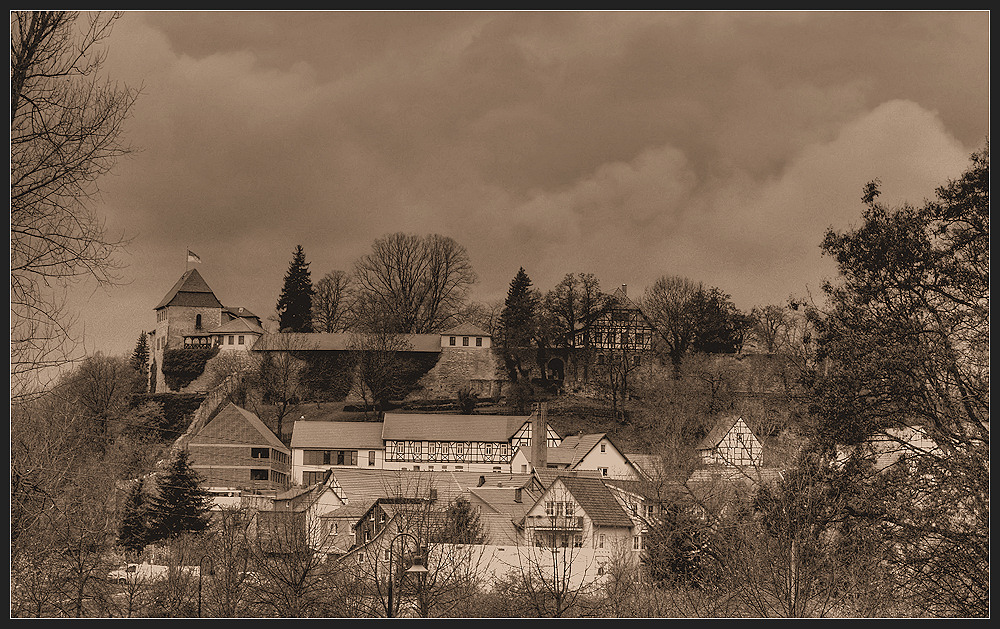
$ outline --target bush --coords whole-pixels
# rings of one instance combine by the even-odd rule
[[[461,414],[469,415],[474,413],[478,402],[478,395],[468,387],[463,387],[457,391],[457,403]]]
[[[197,348],[169,349],[163,351],[163,364],[161,370],[164,375],[167,386],[173,391],[179,391],[188,385],[204,373],[206,364],[210,359],[217,355],[219,351],[219,347]]]

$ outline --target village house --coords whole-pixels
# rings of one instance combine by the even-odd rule
[[[530,447],[533,431],[540,431],[542,423],[547,437],[544,441],[547,447],[557,447],[562,440],[543,418],[544,406],[531,416],[434,414],[426,413],[385,413],[382,422],[294,421],[291,443],[293,480],[298,483],[313,483],[325,470],[345,467],[399,470],[511,473],[514,453],[520,448]]]
[[[595,470],[603,477],[622,479],[639,479],[642,473],[615,444],[606,433],[572,435],[565,437],[558,446],[547,449],[545,467],[563,470]],[[523,447],[517,449],[512,460],[512,469],[523,473],[534,469],[531,448]]]
[[[230,493],[234,490],[251,492],[280,491],[288,488],[291,482],[291,452],[256,415],[229,402],[200,430],[187,443],[191,466],[204,480],[203,485],[216,490],[218,494]]]

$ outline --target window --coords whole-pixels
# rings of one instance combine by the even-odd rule
[[[500,466],[494,466],[493,468],[493,472],[496,473],[500,473],[502,470]]]
[[[195,329],[198,330],[202,329],[202,314],[197,314],[195,320]]]
[[[606,444],[602,443],[600,447],[600,452],[604,453],[605,451],[606,453]]]
[[[269,448],[251,448],[251,458],[262,459],[270,459],[270,452]]]
[[[481,342],[483,341],[482,337],[477,337],[476,340],[476,346],[478,347],[482,347],[483,343]]]
[[[384,550],[384,557],[385,561],[390,561],[391,559],[391,550],[387,548],[387,549]]]
[[[583,536],[580,534],[575,534],[574,537],[574,541],[573,546],[576,548],[582,548],[583,544]]]
[[[229,345],[233,345],[234,343],[234,336],[232,335],[228,335],[227,340],[227,344]]]
[[[522,464],[521,467],[521,472],[523,473],[527,473],[527,466],[526,464]]]
[[[639,536],[634,536],[633,539],[633,550],[637,551],[641,549],[641,537]]]
[[[418,465],[414,465],[413,468],[414,471],[420,471],[420,466]]]
[[[463,346],[469,346],[469,337],[463,337]]]
[[[368,464],[370,467],[375,466],[376,462],[375,460],[376,458],[376,453],[373,449],[369,451],[368,460]]]
[[[245,343],[245,339],[244,335],[239,335],[238,338],[238,344],[240,345],[244,345]]]
[[[598,536],[598,548],[599,548],[603,549],[605,545],[605,536],[606,535],[602,534]]]
[[[607,477],[609,473],[609,471],[607,467],[599,467],[598,469],[603,477]]]
[[[265,481],[269,480],[269,469],[250,469],[250,480],[255,481]]]
[[[452,336],[449,339],[449,345],[451,346],[455,346],[456,344],[456,337]]]
[[[316,483],[320,482],[324,479],[325,472],[317,471],[303,471],[302,476],[302,481],[304,485],[312,485]]]

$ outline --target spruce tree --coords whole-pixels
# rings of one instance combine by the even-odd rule
[[[150,499],[149,520],[149,542],[175,538],[183,533],[201,533],[209,526],[210,495],[200,485],[200,476],[190,467],[187,450],[180,450],[166,473],[159,478],[158,495]]]
[[[312,297],[314,293],[308,262],[306,262],[303,248],[299,244],[295,250],[288,270],[284,278],[284,284],[277,305],[277,309],[279,316],[279,327],[281,332],[312,332]]]
[[[536,318],[539,296],[532,289],[531,281],[522,266],[511,283],[499,323],[501,350],[506,368],[511,382],[526,378],[530,369],[529,361],[534,352],[532,346],[535,338]]]
[[[131,555],[138,555],[145,548],[149,536],[147,519],[148,511],[142,482],[138,480],[132,489],[125,505],[117,542],[120,547]]]
[[[149,377],[149,354],[150,356],[147,334],[142,332],[138,340],[130,361],[130,366],[136,371],[139,376],[137,384],[137,393],[145,393]]]

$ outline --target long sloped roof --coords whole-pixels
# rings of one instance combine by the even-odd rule
[[[601,526],[632,527],[633,523],[602,479],[583,476],[559,476],[558,481],[562,483],[595,525]]]
[[[402,413],[386,413],[384,419],[383,438],[387,440],[507,442],[531,418],[527,416],[489,415],[462,415],[423,413],[408,414]]]
[[[169,305],[179,306],[212,307],[223,308],[222,303],[217,299],[212,290],[195,267],[186,271],[154,309],[158,310]]]
[[[263,437],[263,443],[287,453],[289,449],[277,437],[255,414],[240,407],[230,402],[190,440],[190,444],[201,445],[209,444],[218,441],[220,437],[217,433],[228,417],[234,414],[241,418],[258,433]],[[227,431],[226,436],[232,438],[232,431]],[[262,444],[262,442],[255,441],[252,445]]]
[[[350,468],[345,467],[333,469],[334,480],[341,490],[342,497],[350,503],[382,497],[428,497],[430,488],[437,489],[437,500],[446,504],[456,498],[469,489],[479,486],[480,478],[484,481],[483,487],[521,487],[527,485],[531,479],[530,474],[489,473],[446,471],[426,471]]]
[[[382,435],[383,422],[321,421],[294,421],[291,442],[291,448],[357,448],[380,449],[384,447]]]
[[[313,351],[344,351],[353,349],[363,344],[364,335],[357,333],[269,333],[260,337],[253,347],[253,351],[285,351],[290,350]],[[441,352],[441,336],[437,334],[410,334],[400,336],[400,351],[417,352]]]

